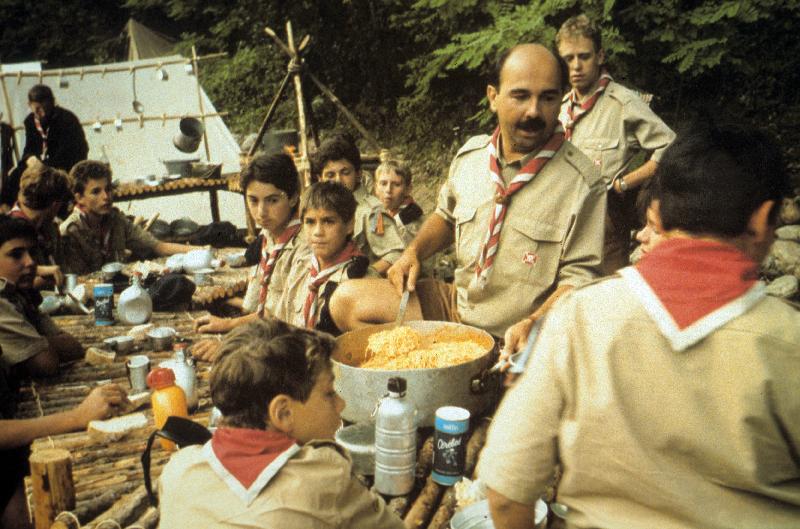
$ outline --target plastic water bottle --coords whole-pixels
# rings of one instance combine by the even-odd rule
[[[375,470],[374,483],[376,490],[382,494],[396,496],[409,493],[414,486],[417,440],[417,409],[411,401],[406,398],[406,379],[394,376],[387,381],[389,394],[380,401],[377,413],[375,431]]]

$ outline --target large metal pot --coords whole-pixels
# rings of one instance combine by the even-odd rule
[[[337,347],[333,356],[336,389],[347,403],[342,415],[345,420],[353,422],[374,422],[372,415],[377,403],[386,393],[387,382],[390,377],[400,376],[407,380],[407,395],[415,404],[418,410],[418,426],[434,426],[435,411],[441,406],[452,405],[466,408],[475,416],[484,411],[496,399],[496,392],[488,390],[484,380],[487,368],[491,366],[496,356],[494,339],[486,331],[460,324],[435,321],[412,321],[403,323],[425,335],[447,328],[460,335],[467,334],[470,340],[485,346],[485,354],[467,363],[441,368],[401,370],[389,370],[367,369],[357,367],[364,360],[368,338],[374,333],[392,328],[394,323],[365,328],[346,333],[337,338]]]

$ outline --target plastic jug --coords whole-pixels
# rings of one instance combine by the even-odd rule
[[[137,325],[145,323],[149,321],[152,314],[152,301],[148,293],[141,285],[141,274],[137,272],[132,276],[131,285],[120,294],[117,311],[119,320],[124,324],[129,325]]]
[[[188,417],[186,398],[183,390],[175,384],[175,375],[170,368],[155,368],[147,375],[147,384],[152,390],[151,401],[155,425],[157,429],[161,429],[169,416]],[[162,447],[168,451],[173,451],[177,448],[174,443],[162,438],[160,442]]]
[[[187,344],[183,342],[173,344],[174,354],[169,366],[175,374],[176,384],[184,391],[188,409],[192,410],[196,408],[198,404],[197,385],[197,377],[194,362],[190,355],[187,357],[186,352]]]
[[[396,496],[407,494],[413,489],[415,475],[417,440],[417,409],[410,400],[406,398],[406,379],[399,377],[391,377],[387,383],[389,394],[381,400],[377,412],[375,430],[375,476],[374,483],[376,490],[382,494]]]

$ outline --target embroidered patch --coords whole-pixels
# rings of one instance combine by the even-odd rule
[[[533,266],[538,260],[538,255],[533,252],[529,251],[523,255],[523,260],[522,258],[523,263],[528,264],[526,265]]]
[[[602,166],[602,160],[598,158],[594,160],[594,164],[599,167]]]

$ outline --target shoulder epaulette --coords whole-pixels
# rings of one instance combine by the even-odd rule
[[[594,187],[598,185],[604,185],[600,171],[589,159],[582,151],[569,141],[565,141],[561,148],[564,152],[564,158],[569,164],[573,166],[586,182],[589,187]]]
[[[478,135],[470,138],[457,152],[456,157],[468,152],[485,148],[491,140],[491,136],[487,135]]]

